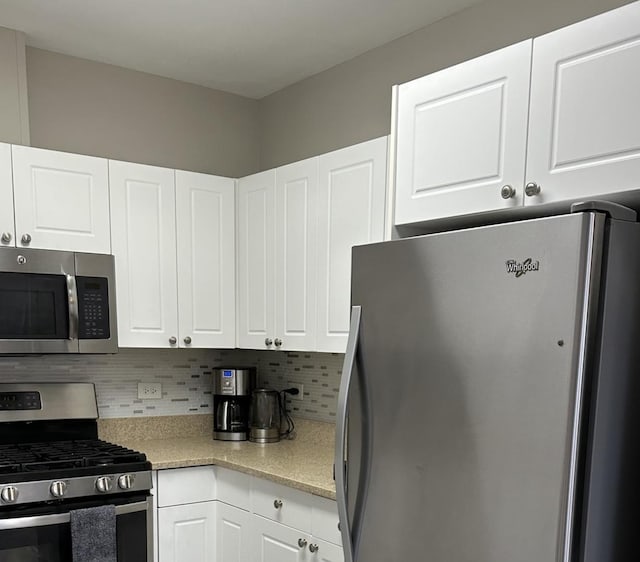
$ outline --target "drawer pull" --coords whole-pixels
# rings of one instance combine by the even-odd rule
[[[315,544],[310,544],[309,547],[309,549],[311,553],[315,553],[319,550],[319,546]]]
[[[301,548],[305,548],[305,547],[307,544],[307,540],[303,538],[299,538],[298,541],[298,546]]]
[[[275,509],[279,509],[283,506],[283,502],[281,500],[277,499],[273,501],[273,504]]]

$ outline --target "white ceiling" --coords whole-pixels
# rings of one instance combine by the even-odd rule
[[[429,24],[479,1],[477,0],[0,0],[0,26],[24,31],[31,46],[147,72],[255,98],[259,98]]]

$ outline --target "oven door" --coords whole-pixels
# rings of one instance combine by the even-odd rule
[[[0,562],[72,562],[72,550],[70,524],[70,510],[88,507],[88,503],[74,502],[65,512],[33,515],[22,515],[0,520]],[[153,562],[153,522],[152,500],[149,496],[132,502],[116,504],[117,562]]]

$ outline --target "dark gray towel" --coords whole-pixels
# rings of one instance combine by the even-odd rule
[[[93,508],[83,509],[71,511],[70,516],[72,547],[72,562],[117,562],[116,515],[114,505],[107,505]]]

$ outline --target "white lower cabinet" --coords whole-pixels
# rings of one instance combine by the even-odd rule
[[[216,502],[208,501],[204,502],[162,508],[158,509],[158,539],[159,562],[211,562],[215,561],[216,517]]]
[[[220,562],[254,562],[252,543],[253,527],[251,514],[243,509],[217,501],[216,528],[216,560]]]
[[[205,466],[201,467],[159,471],[155,493],[157,501],[157,562],[344,562],[338,526],[337,506],[333,501],[235,471],[216,467]]]
[[[308,547],[310,543],[310,536],[294,528],[254,515],[253,520],[254,524],[255,556],[255,562],[300,562],[309,560],[309,554]]]

